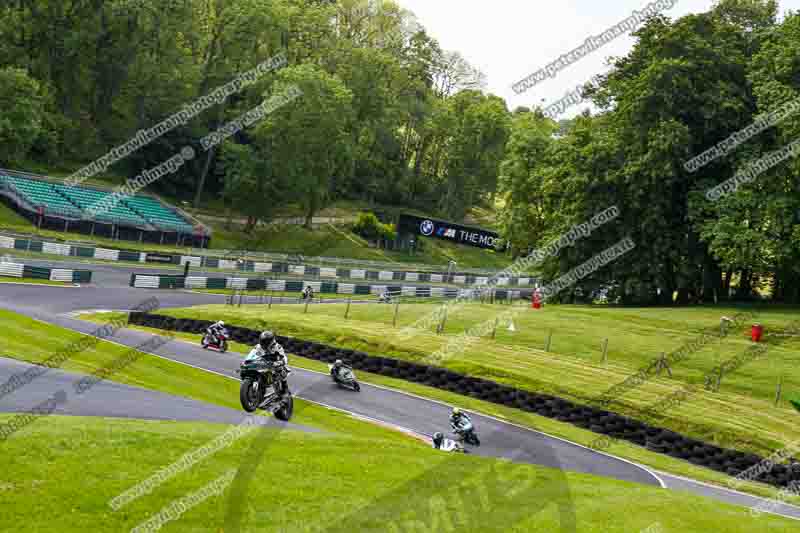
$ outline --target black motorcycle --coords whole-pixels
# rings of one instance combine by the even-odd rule
[[[238,372],[242,381],[240,388],[240,402],[245,411],[251,413],[259,409],[270,411],[279,420],[288,421],[293,413],[293,396],[285,380],[291,371],[281,362],[272,363],[257,355],[257,351],[255,348],[242,363]]]
[[[343,387],[348,388],[356,392],[360,392],[360,386],[352,369],[349,367],[344,366],[339,368],[338,372],[333,372],[333,365],[329,365],[329,369],[334,382]]]

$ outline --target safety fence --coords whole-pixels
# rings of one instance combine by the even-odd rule
[[[425,385],[529,412],[568,423],[615,439],[627,441],[651,450],[726,474],[736,476],[764,462],[764,458],[754,454],[723,448],[688,437],[667,429],[659,428],[631,418],[590,406],[580,405],[565,399],[524,390],[491,381],[454,372],[447,369],[378,356],[295,338],[278,336],[278,340],[290,354],[330,363],[338,359],[346,360],[354,369]],[[212,322],[192,319],[181,319],[153,314],[135,312],[130,314],[129,323],[166,330],[202,334]],[[800,481],[800,472],[787,464],[775,464],[773,468],[753,476],[753,480],[784,488],[794,481]],[[234,326],[227,326],[234,342],[256,344],[260,331]]]
[[[8,277],[26,279],[39,279],[64,282],[77,283],[91,283],[92,272],[87,270],[60,269],[54,268],[32,266],[18,263],[4,262],[0,262],[0,277]]]
[[[533,290],[513,290],[495,289],[482,292],[475,289],[462,289],[450,287],[391,285],[377,284],[356,284],[331,281],[281,280],[251,278],[216,278],[189,276],[174,276],[139,274],[135,273],[131,275],[130,286],[137,288],[160,289],[203,289],[220,290],[225,289],[251,291],[301,292],[307,287],[311,287],[316,294],[361,295],[378,295],[388,292],[391,296],[432,298],[476,298],[480,296],[491,301],[520,300],[530,300]]]

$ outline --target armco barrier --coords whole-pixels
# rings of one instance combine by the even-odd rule
[[[6,236],[0,236],[0,248],[5,248],[90,259],[144,263],[149,259],[167,265],[179,266],[189,262],[193,268],[216,268],[256,273],[289,274],[299,276],[336,278],[357,280],[448,283],[467,286],[486,284],[490,278],[462,273],[429,273],[401,271],[368,270],[297,265],[283,262],[261,263],[249,260],[239,261],[202,255],[195,256],[91,247],[13,238]],[[496,286],[513,287],[533,287],[538,284],[538,279],[527,277],[512,277],[497,280]]]
[[[623,440],[645,447],[649,450],[685,460],[734,477],[765,460],[757,455],[723,448],[681,435],[670,430],[652,426],[637,420],[593,407],[580,405],[564,399],[519,389],[480,378],[460,374],[446,369],[378,356],[289,337],[277,336],[278,340],[289,353],[329,363],[339,358],[350,363],[355,369],[417,383],[556,419],[616,439]],[[181,319],[133,311],[130,315],[129,324],[200,334],[204,332],[211,322],[191,319]],[[770,471],[759,474],[754,480],[778,487],[785,487],[794,481],[800,481],[800,472],[784,464],[776,464]],[[233,341],[248,344],[256,344],[260,332],[246,328],[228,326]]]
[[[16,263],[2,262],[0,265],[0,276],[24,279],[35,279],[77,283],[91,283],[92,272],[87,270],[57,269],[46,267],[40,267]]]
[[[448,287],[356,284],[348,284],[331,281],[270,280],[254,278],[211,278],[191,276],[184,280],[183,276],[169,276],[133,273],[129,285],[136,288],[180,289],[184,288],[197,289],[222,289],[259,291],[268,290],[300,293],[307,286],[311,286],[316,294],[350,294],[366,296],[380,294],[386,289],[390,294],[417,297],[457,298],[468,295],[471,289],[463,289]],[[517,300],[530,300],[533,290],[503,290],[494,290],[494,301]]]

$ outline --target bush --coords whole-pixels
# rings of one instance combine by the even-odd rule
[[[396,238],[396,230],[394,225],[381,223],[374,213],[361,213],[358,218],[353,228],[354,233],[358,234],[368,240],[377,240],[394,241]]]

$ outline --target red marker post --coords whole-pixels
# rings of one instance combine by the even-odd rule
[[[755,324],[751,326],[751,337],[752,341],[757,343],[761,341],[763,334],[763,326],[760,324]]]

